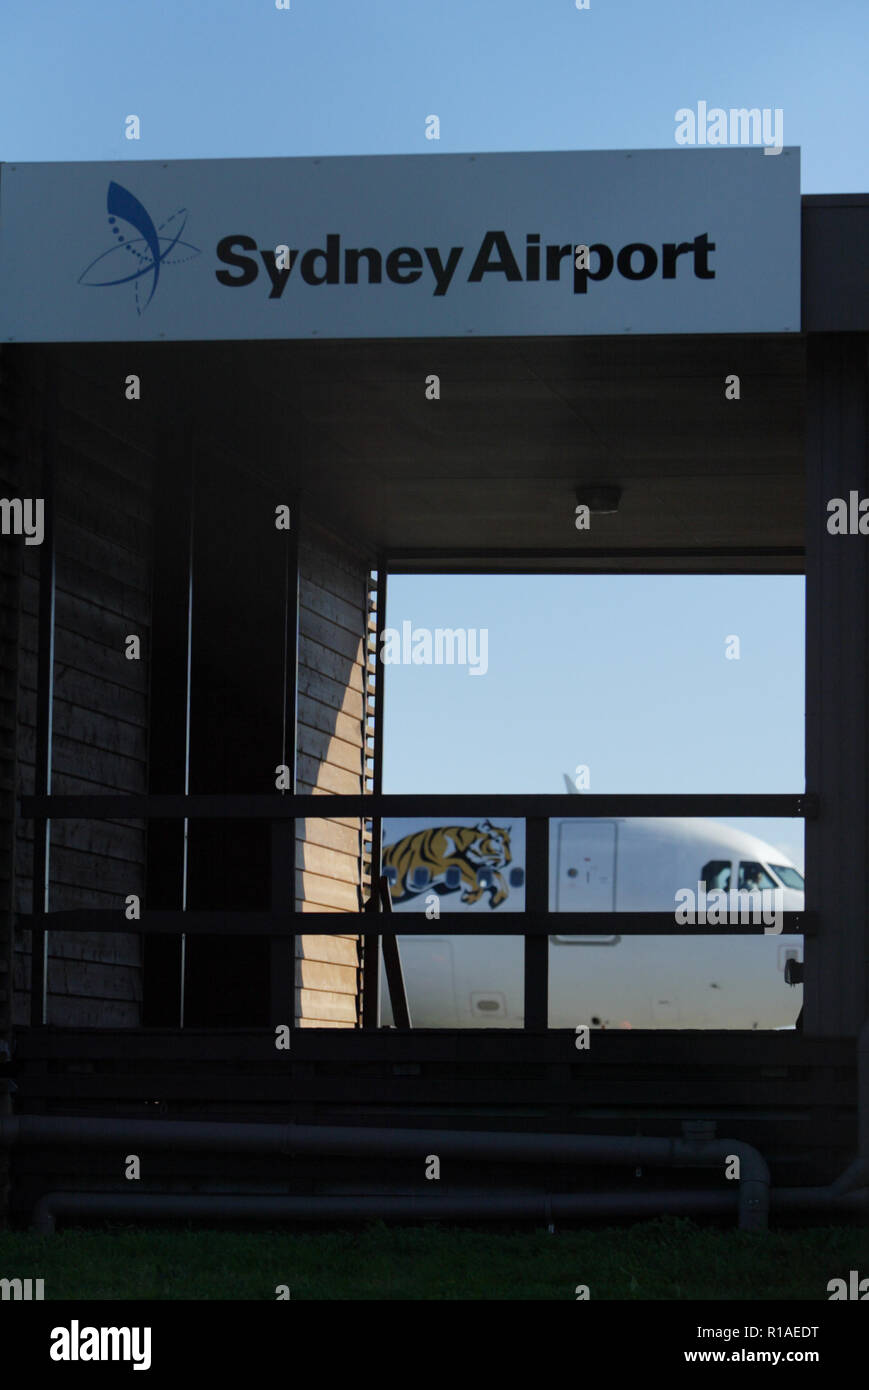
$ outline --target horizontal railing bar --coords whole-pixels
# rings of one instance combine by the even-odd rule
[[[423,913],[385,914],[296,912],[276,913],[240,910],[143,910],[139,919],[128,921],[122,909],[71,909],[39,914],[18,914],[19,925],[26,929],[36,926],[55,931],[87,931],[125,934],[252,935],[256,936],[335,935],[339,927],[346,931],[351,917],[359,919],[358,931],[377,936],[452,935],[522,936],[531,935],[574,935],[610,937],[614,935],[721,936],[753,936],[766,934],[763,923],[704,924],[676,925],[673,912],[585,913],[533,913],[511,912],[500,915],[451,913],[430,921]],[[818,915],[813,912],[781,912],[782,934],[814,936]]]
[[[818,802],[812,794],[579,794],[481,794],[439,795],[412,794],[333,796],[291,795],[276,793],[240,795],[62,795],[21,797],[21,817],[36,819],[171,819],[274,820],[347,816],[444,818],[473,816],[526,818],[733,817],[774,817],[814,819]]]

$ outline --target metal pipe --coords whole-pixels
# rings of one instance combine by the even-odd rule
[[[739,1158],[739,1228],[762,1231],[768,1220],[770,1175],[766,1162],[757,1150],[740,1141],[473,1131],[455,1131],[277,1124],[139,1120],[71,1117],[19,1116],[0,1120],[0,1147],[23,1143],[99,1146],[122,1144],[131,1148],[168,1147],[174,1150],[195,1149],[289,1154],[298,1153],[361,1156],[417,1157],[431,1153],[456,1159],[529,1162],[593,1163],[629,1166],[722,1167],[732,1158]]]
[[[460,1194],[441,1198],[220,1196],[151,1194],[49,1193],[41,1198],[33,1212],[36,1230],[51,1232],[57,1215],[246,1217],[260,1216],[278,1219],[369,1219],[541,1218],[549,1224],[557,1218],[693,1212],[726,1213],[737,1207],[742,1229],[763,1229],[770,1204],[775,1211],[869,1212],[869,1020],[865,1021],[858,1038],[858,1157],[831,1186],[770,1190],[768,1167],[759,1152],[741,1142],[456,1131],[136,1120],[76,1117],[0,1116],[0,1149],[26,1143],[101,1146],[122,1143],[132,1146],[289,1153],[419,1155],[424,1148],[455,1158],[694,1166],[716,1166],[731,1155],[745,1161],[737,1192],[635,1192],[556,1195],[507,1193],[495,1197]]]
[[[742,1229],[764,1228],[770,1203],[775,1211],[825,1210],[833,1212],[869,1210],[869,1019],[858,1036],[858,1156],[835,1182],[827,1187],[779,1189],[770,1195],[768,1167],[759,1152],[740,1142],[483,1132],[224,1123],[31,1116],[0,1116],[0,1149],[21,1143],[105,1146],[120,1143],[145,1148],[166,1146],[181,1150],[214,1149],[287,1153],[419,1155],[423,1148],[450,1157],[529,1161],[639,1163],[679,1166],[715,1166],[730,1155],[745,1160],[738,1191],[739,1222]],[[638,1212],[657,1202],[661,1211],[731,1211],[735,1195],[729,1192],[665,1193],[580,1194],[546,1199],[563,1216]],[[107,1204],[100,1214],[114,1214],[113,1202],[122,1201],[124,1212],[131,1212],[133,1200],[152,1203],[185,1202],[185,1212],[197,1212],[196,1203],[213,1199],[150,1196],[144,1199],[97,1194],[48,1194],[37,1206],[53,1230],[50,1203],[65,1203],[56,1212],[96,1210],[95,1204]],[[240,1215],[257,1211],[256,1203],[283,1202],[286,1217],[325,1214],[338,1218],[349,1213],[341,1198],[252,1198],[231,1198]],[[479,1214],[508,1212],[516,1218],[538,1198],[472,1199]],[[384,1199],[384,1210],[397,1217],[420,1213],[420,1199]],[[463,1213],[466,1199],[448,1198],[431,1207],[442,1220]],[[378,1215],[371,1199],[362,1199],[365,1211]],[[214,1215],[212,1207],[201,1214]]]
[[[364,1195],[342,1196],[291,1196],[220,1194],[166,1194],[51,1192],[40,1198],[33,1211],[33,1229],[40,1234],[53,1234],[57,1217],[188,1219],[192,1217],[211,1220],[250,1219],[319,1221],[412,1220],[538,1220],[547,1224],[580,1218],[733,1213],[738,1204],[737,1193],[715,1192],[658,1191],[642,1192],[563,1194],[512,1192],[498,1195],[446,1194],[442,1197]],[[816,1206],[837,1213],[869,1210],[869,1192],[864,1191],[833,1200],[828,1189],[782,1189],[773,1194],[773,1208],[778,1211],[809,1210]]]

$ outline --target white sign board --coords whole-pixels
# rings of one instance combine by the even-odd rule
[[[0,342],[202,340],[321,338],[798,332],[800,328],[800,201],[798,148],[770,156],[757,147],[653,151],[245,159],[157,162],[3,164],[0,168]]]

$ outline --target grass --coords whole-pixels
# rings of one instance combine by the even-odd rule
[[[64,1230],[52,1236],[0,1231],[0,1277],[44,1278],[46,1299],[274,1300],[276,1285],[289,1285],[292,1300],[432,1300],[491,1299],[574,1300],[576,1285],[588,1285],[591,1299],[682,1300],[828,1299],[827,1282],[854,1268],[869,1276],[869,1231],[847,1227],[778,1230],[762,1235],[699,1226],[686,1219],[663,1218],[618,1228],[521,1233],[473,1229],[388,1227],[379,1224],[351,1231],[215,1230],[117,1226]]]

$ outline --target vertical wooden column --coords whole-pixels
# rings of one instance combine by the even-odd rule
[[[549,936],[525,936],[524,1011],[524,1025],[525,1029],[544,1030],[548,1028]],[[526,821],[526,913],[546,913],[549,909],[549,820],[534,818]]]
[[[299,604],[300,600],[299,552],[300,509],[297,496],[291,505],[291,528],[286,537],[286,560],[284,594],[284,654],[283,677],[284,700],[281,762],[290,769],[291,796],[297,793]],[[296,1025],[296,936],[272,938],[270,949],[270,1018],[272,1028],[286,1023],[292,1031]],[[296,820],[292,819],[273,823],[271,829],[271,911],[292,913],[295,908]]]
[[[21,604],[23,544],[0,545],[0,630],[4,636],[0,650],[0,1062],[11,1043],[15,980],[16,864],[18,757]],[[22,496],[21,478],[25,471],[24,427],[17,407],[21,397],[21,372],[13,372],[11,354],[0,347],[0,496]],[[11,1083],[0,1083],[0,1114],[11,1113],[10,1093],[4,1093],[3,1086]],[[0,1221],[4,1210],[4,1159],[0,1157]]]
[[[190,698],[190,646],[193,596],[192,429],[173,394],[167,414],[175,425],[160,432],[155,468],[155,500],[151,611],[151,672],[149,702],[149,748],[148,787],[150,794],[180,794],[188,791]],[[144,938],[143,1025],[148,1026],[183,1026],[184,937],[153,934]],[[186,907],[186,822],[176,820],[148,822],[145,894],[147,905],[160,910]]]
[[[41,491],[44,504],[44,535],[40,552],[36,713],[35,768],[34,793],[38,795],[50,796],[52,779],[52,739],[54,676],[56,560],[55,555],[55,471],[57,395],[56,380],[50,365],[45,365],[42,372],[38,450],[41,456]],[[31,936],[31,976],[30,1017],[31,1027],[47,1023],[47,998],[48,932],[34,925]],[[50,821],[43,819],[34,824],[33,883],[33,913],[47,913],[49,909],[50,857]]]
[[[869,738],[869,536],[829,534],[827,504],[834,498],[869,497],[869,335],[853,333],[808,335],[807,423],[806,768],[808,790],[819,794],[819,818],[806,824],[807,909],[818,913],[818,936],[805,942],[803,1030],[812,1035],[856,1034],[869,1013],[869,919],[866,908],[867,860],[869,856]]]
[[[296,1027],[295,934],[271,938],[270,949],[270,1027],[285,1025],[292,1029]],[[295,908],[295,819],[272,822],[271,830],[271,911],[279,913],[291,913]]]

